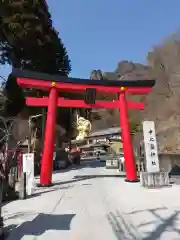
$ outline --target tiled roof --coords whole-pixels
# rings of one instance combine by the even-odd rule
[[[111,146],[107,143],[96,143],[92,144],[89,144],[81,146],[79,147],[82,148],[87,148],[100,147],[107,147]]]
[[[121,132],[121,129],[118,127],[111,127],[113,128],[109,128],[94,132],[90,133],[88,137],[87,138],[99,136],[103,136],[108,135],[117,134]]]

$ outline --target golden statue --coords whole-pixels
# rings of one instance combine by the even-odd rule
[[[88,136],[91,130],[91,122],[83,117],[82,117],[77,114],[76,124],[76,128],[78,132],[78,134],[76,138],[76,140],[84,140],[84,138]]]

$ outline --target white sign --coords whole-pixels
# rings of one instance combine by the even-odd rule
[[[53,161],[57,160],[56,159],[56,152],[54,152],[53,155]]]
[[[144,121],[143,124],[144,143],[145,150],[146,164],[147,172],[152,173],[159,172],[160,170],[159,165],[159,161],[158,154],[156,137],[155,130],[155,125],[153,121]]]
[[[27,195],[32,195],[34,187],[34,155],[33,153],[29,153],[27,154],[23,154],[23,172],[26,173],[26,187]]]

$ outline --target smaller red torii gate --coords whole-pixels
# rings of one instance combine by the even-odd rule
[[[36,98],[32,97],[26,97],[26,104],[29,106],[35,106],[48,107],[44,144],[44,149],[41,163],[40,186],[47,186],[52,184],[53,152],[54,148],[55,129],[56,121],[56,108],[59,107],[84,108],[116,108],[120,109],[120,125],[122,134],[123,148],[125,160],[126,177],[126,181],[131,182],[137,182],[136,168],[131,140],[130,129],[128,118],[128,109],[143,110],[144,108],[144,103],[131,101],[126,99],[126,94],[139,95],[149,94],[156,81],[152,80],[131,81],[125,80],[120,81],[116,80],[115,81],[103,80],[95,80],[72,78],[56,75],[52,75],[28,71],[23,71],[19,69],[13,69],[12,74],[17,80],[18,85],[23,88],[34,88],[49,91],[49,97]],[[72,100],[57,96],[62,92],[78,92],[82,93],[89,89],[96,89],[97,93],[101,93],[118,94],[118,100],[106,101],[95,101],[95,104],[88,104],[83,100]]]

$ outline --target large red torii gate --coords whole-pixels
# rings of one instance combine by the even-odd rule
[[[128,120],[128,109],[144,110],[144,103],[130,101],[126,99],[126,95],[129,94],[141,95],[148,94],[156,82],[153,80],[142,80],[134,81],[124,80],[120,81],[116,80],[115,81],[109,80],[94,80],[64,77],[64,76],[46,74],[29,71],[23,71],[19,69],[13,69],[12,75],[16,77],[18,85],[23,88],[34,88],[49,91],[49,97],[36,98],[32,97],[26,97],[26,104],[29,106],[37,106],[48,107],[44,144],[44,149],[41,164],[40,185],[45,186],[50,185],[52,182],[53,154],[54,148],[55,127],[56,121],[56,108],[59,107],[88,108],[116,108],[120,109],[120,125],[122,133],[123,147],[125,160],[126,176],[126,181],[131,182],[136,182],[137,180],[136,169],[130,132],[130,128]],[[70,100],[62,97],[58,97],[58,94],[62,92],[85,92],[88,89],[96,89],[97,93],[107,93],[119,95],[118,100],[106,101],[96,101],[95,104],[86,104],[84,100]]]

